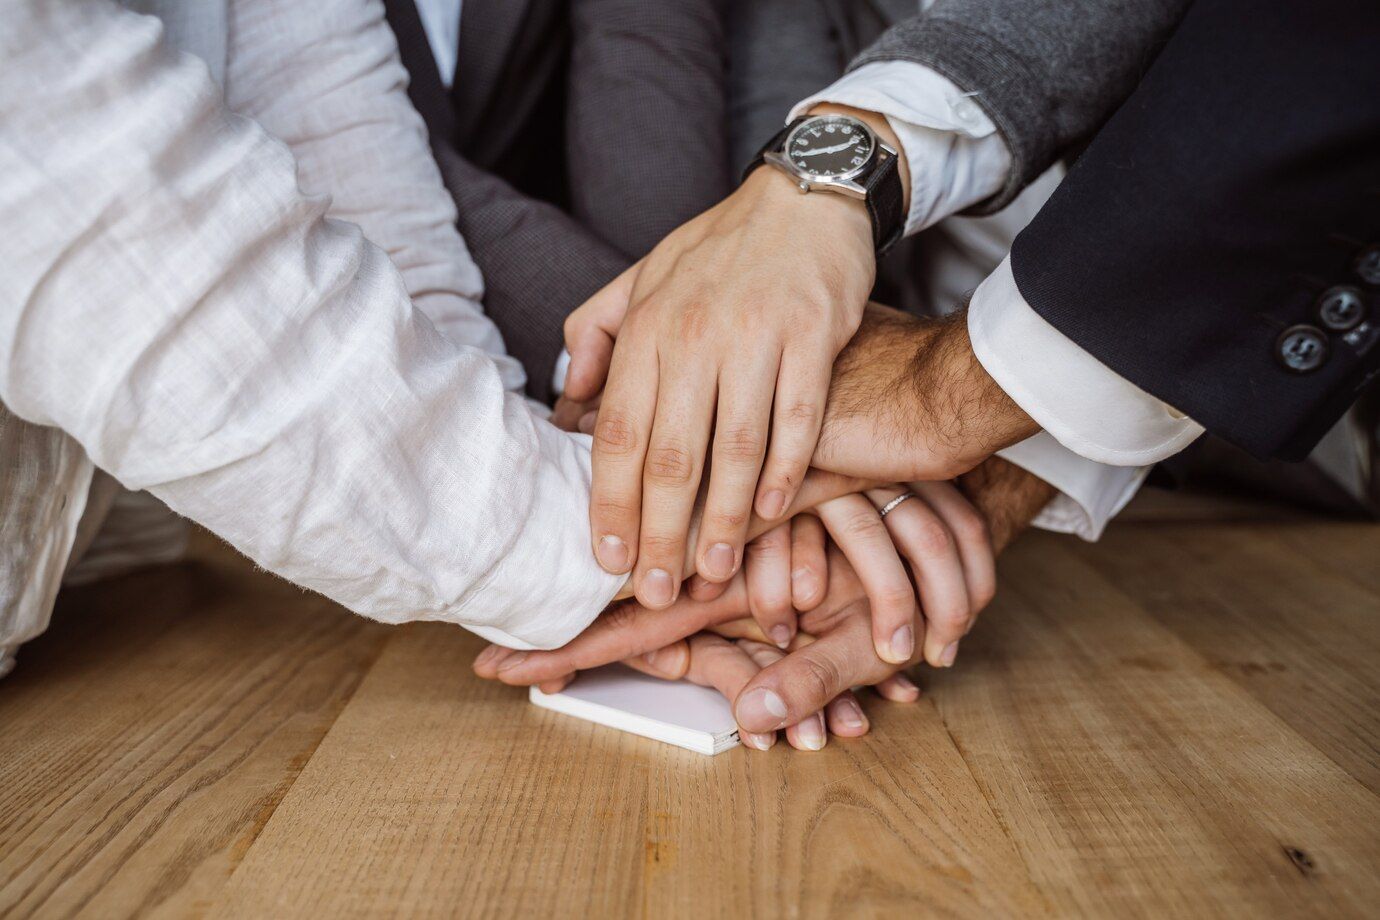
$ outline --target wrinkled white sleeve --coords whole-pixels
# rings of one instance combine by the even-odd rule
[[[0,42],[0,397],[19,416],[72,433],[96,463],[132,489],[149,489],[175,510],[207,526],[266,568],[379,620],[444,619],[516,648],[564,644],[593,619],[620,586],[594,562],[588,540],[589,448],[587,439],[565,434],[533,416],[520,397],[507,391],[491,356],[445,338],[411,303],[396,268],[352,225],[324,219],[327,201],[300,193],[290,152],[252,121],[229,114],[203,63],[165,49],[158,21],[123,11],[105,0],[12,0]]]
[[[482,313],[483,280],[457,229],[455,205],[431,153],[426,127],[406,93],[407,79],[381,0],[229,0],[225,90],[227,107],[260,123],[269,133],[287,144],[297,162],[299,184],[305,193],[331,196],[328,216],[360,225],[367,239],[387,253],[399,271],[415,305],[447,336],[462,344],[473,345],[492,355],[508,390],[521,391],[526,379],[521,363],[507,354],[498,328]]]
[[[1070,340],[1031,308],[1018,290],[1008,256],[976,290],[969,305],[968,326],[974,354],[997,383],[1042,428],[1070,450],[1091,461],[1116,466],[1147,466],[1180,452],[1202,434],[1203,427],[1126,380]]]
[[[1009,150],[992,122],[970,96],[933,69],[913,62],[894,61],[868,64],[849,73],[824,90],[798,103],[788,116],[788,121],[798,117],[820,102],[843,105],[883,114],[901,143],[910,175],[911,188],[905,233],[911,235],[996,194],[1006,181],[1011,161]]]

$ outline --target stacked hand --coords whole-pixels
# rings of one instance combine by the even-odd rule
[[[514,683],[562,683],[578,669],[624,659],[647,671],[708,683],[734,698],[739,722],[749,741],[785,727],[796,746],[821,747],[826,723],[838,734],[862,733],[867,724],[848,688],[878,682],[887,696],[915,698],[895,672],[921,659],[938,668],[953,664],[960,641],[995,591],[995,553],[1050,497],[1047,485],[989,456],[1035,431],[1035,426],[992,380],[973,355],[963,320],[921,320],[866,302],[876,273],[869,219],[860,203],[832,194],[800,195],[794,182],[768,167],[757,171],[729,199],[675,231],[648,256],[575,312],[565,326],[572,364],[555,420],[594,435],[590,541],[604,569],[626,575],[638,601],[618,605],[568,647],[554,652],[516,653],[490,648],[475,666],[480,673]],[[892,142],[885,119],[873,119],[874,130]]]
[[[900,669],[921,660],[918,651],[899,663],[879,656],[873,636],[877,631],[865,581],[837,545],[821,553],[812,535],[802,555],[792,550],[792,559],[813,558],[811,578],[827,573],[827,588],[816,601],[799,612],[799,630],[786,652],[767,643],[751,612],[752,553],[747,571],[723,586],[692,577],[689,590],[669,608],[656,612],[632,600],[614,606],[571,643],[555,651],[518,652],[490,645],[474,663],[478,675],[516,685],[537,684],[549,692],[561,688],[578,671],[617,661],[668,679],[685,678],[717,689],[735,703],[735,711],[747,745],[765,750],[773,743],[775,730],[785,727],[788,741],[795,747],[813,750],[823,746],[826,731],[850,738],[867,732],[868,722],[850,688],[870,684],[887,700],[913,702],[920,693]],[[948,497],[978,510],[991,540],[988,561],[1047,503],[1052,490],[1040,480],[995,457],[964,478]],[[905,511],[914,527],[939,516],[923,495],[900,504],[885,518],[888,523]],[[919,638],[929,648],[928,631],[956,630],[960,636],[972,628],[979,605],[959,619],[931,624],[927,607]],[[937,552],[931,562],[939,562],[945,555]]]

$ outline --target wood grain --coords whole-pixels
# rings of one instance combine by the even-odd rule
[[[264,576],[208,543],[198,564],[135,576],[66,596],[54,631],[24,652],[16,674],[0,683],[0,915],[633,917],[728,916],[1374,916],[1380,893],[1380,527],[1295,521],[1161,522],[1116,526],[1099,545],[1039,533],[1022,540],[1003,561],[1001,592],[949,672],[919,674],[928,694],[914,707],[869,701],[873,733],[815,754],[737,750],[709,759],[528,706],[520,692],[474,679],[468,665],[479,644],[460,630],[430,623],[393,630],[365,622]]]
[[[0,682],[0,916],[118,916],[155,913],[184,916],[197,912],[220,889],[376,655],[386,631],[259,573],[221,551],[211,560],[130,576],[100,586],[74,590],[62,598],[49,633],[23,649],[14,675]]]

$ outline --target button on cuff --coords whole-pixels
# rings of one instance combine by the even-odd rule
[[[1301,324],[1290,327],[1283,332],[1276,341],[1275,354],[1284,368],[1292,373],[1305,374],[1315,371],[1326,362],[1329,352],[1329,345],[1326,335],[1320,330],[1310,325]]]

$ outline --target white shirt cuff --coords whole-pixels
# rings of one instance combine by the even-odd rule
[[[998,452],[1000,457],[1022,468],[1053,486],[1060,491],[1032,521],[1033,526],[1050,531],[1074,534],[1089,542],[1099,539],[1107,524],[1135,495],[1151,467],[1112,466],[1091,461],[1070,451],[1045,431]]]
[[[843,105],[883,114],[898,137],[910,171],[911,191],[905,232],[908,236],[999,192],[1012,165],[1009,150],[990,119],[972,99],[948,79],[928,67],[911,61],[874,62],[852,71],[827,88],[794,106],[787,119],[791,121],[821,102]]]
[[[1204,428],[1115,373],[1055,328],[1026,303],[1015,282],[1008,256],[975,291],[969,308],[968,325],[973,351],[986,370],[1031,418],[1068,449],[1092,461],[1117,466],[1147,466],[1180,452],[1202,434]]]

